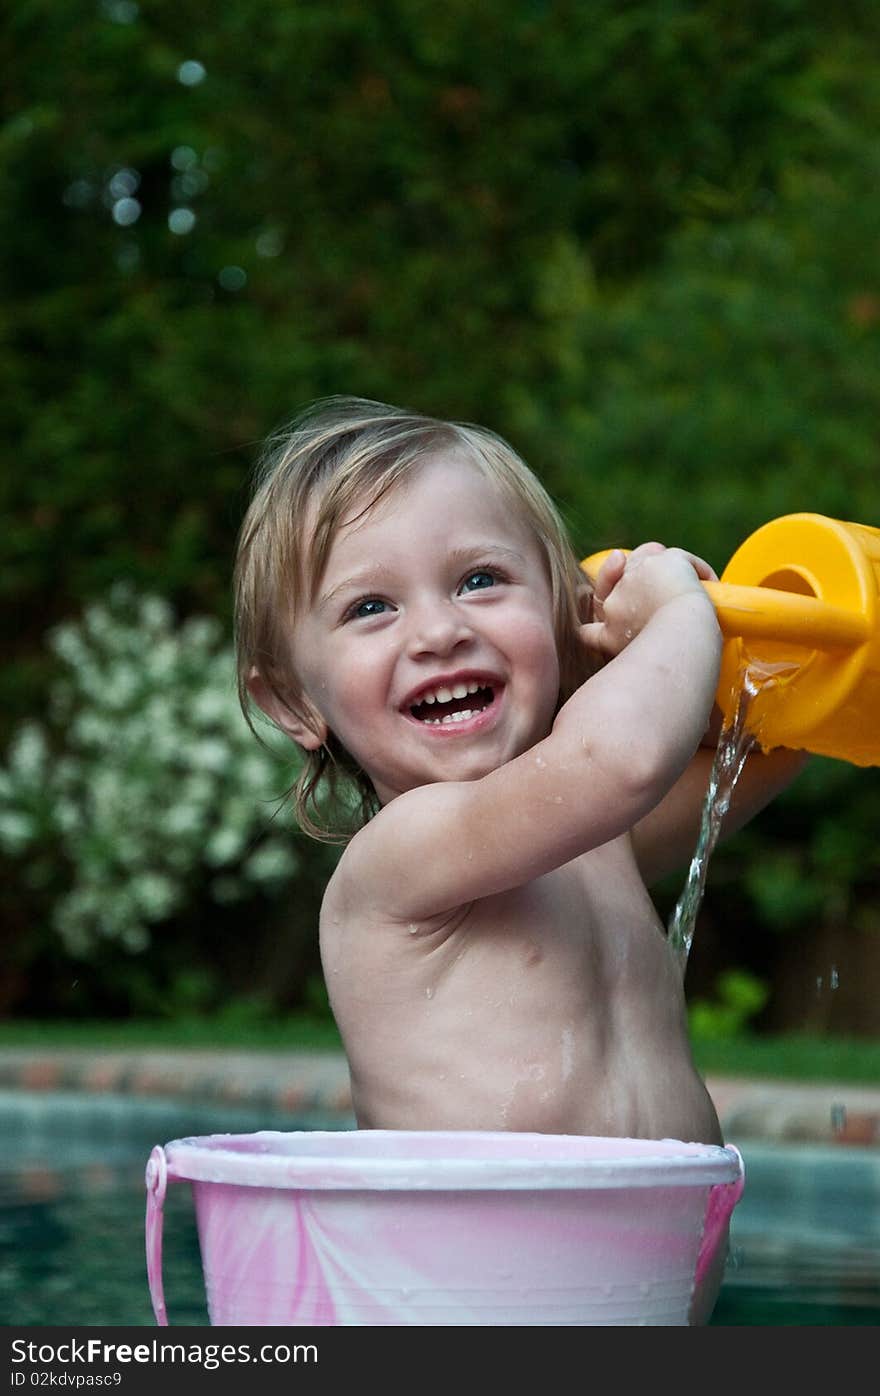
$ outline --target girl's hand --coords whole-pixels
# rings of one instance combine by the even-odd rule
[[[606,559],[596,578],[591,605],[591,620],[581,627],[581,637],[588,646],[606,659],[612,658],[628,645],[661,606],[683,594],[694,593],[704,596],[706,605],[711,609],[711,603],[701,585],[701,581],[718,581],[717,575],[708,563],[691,553],[656,542],[649,542],[641,545],[628,555],[616,548]]]

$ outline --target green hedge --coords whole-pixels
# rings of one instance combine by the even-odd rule
[[[767,519],[802,508],[880,524],[876,419],[880,390],[880,295],[875,266],[879,203],[880,55],[875,7],[867,0],[834,7],[807,0],[664,0],[452,0],[441,6],[418,0],[233,1],[208,13],[188,0],[20,0],[6,26],[0,146],[0,235],[3,241],[0,420],[8,451],[0,482],[0,588],[16,622],[0,684],[4,741],[42,706],[54,669],[45,633],[123,580],[170,599],[179,615],[212,614],[228,629],[230,560],[258,442],[309,399],[350,391],[485,423],[511,438],[552,488],[583,551],[655,537],[686,544],[721,567],[742,538]],[[721,926],[733,901],[751,929],[694,970],[705,992],[731,964],[772,977],[771,943],[795,920],[801,935],[840,915],[880,921],[876,774],[818,765],[816,773],[717,859],[706,915]],[[32,890],[6,879],[11,922],[51,960],[54,944]],[[177,931],[198,959],[203,914],[196,905]],[[129,965],[107,967],[109,981],[128,984]]]

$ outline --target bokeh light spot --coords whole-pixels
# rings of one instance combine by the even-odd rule
[[[185,86],[195,86],[201,83],[207,75],[205,67],[199,62],[195,60],[187,60],[178,66],[177,75],[178,81]]]
[[[238,266],[229,265],[222,268],[218,275],[218,282],[226,291],[237,291],[243,289],[247,282],[247,274],[244,269]]]
[[[128,197],[124,197],[116,200],[112,207],[112,217],[117,224],[124,227],[130,226],[136,222],[140,216],[142,209],[138,200]]]
[[[168,226],[171,232],[178,235],[185,235],[192,231],[196,222],[196,216],[192,209],[184,207],[173,209],[168,217]]]

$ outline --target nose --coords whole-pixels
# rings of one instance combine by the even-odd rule
[[[416,657],[427,654],[445,655],[450,653],[462,643],[472,638],[473,631],[467,618],[450,598],[434,598],[420,602],[410,610],[410,620],[408,650],[411,656]]]

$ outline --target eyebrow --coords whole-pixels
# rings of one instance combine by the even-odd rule
[[[356,590],[369,587],[379,580],[390,575],[387,569],[380,563],[365,569],[341,581],[329,591],[320,596],[317,604],[320,609],[327,608],[339,594],[351,589]]]
[[[318,604],[319,609],[325,609],[331,605],[338,595],[350,589],[355,590],[373,587],[384,578],[393,577],[393,572],[380,563],[369,566],[336,584],[332,589],[319,597]],[[497,556],[503,556],[521,564],[525,564],[525,558],[517,551],[499,544],[482,542],[453,548],[448,555],[448,559],[453,565],[462,566],[482,558]]]

